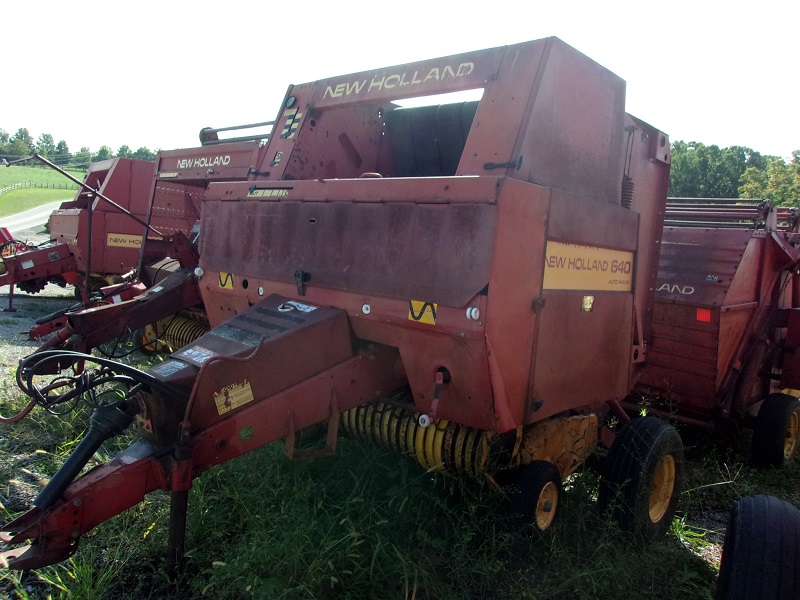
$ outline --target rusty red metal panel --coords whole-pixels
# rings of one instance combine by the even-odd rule
[[[233,272],[285,282],[294,282],[296,271],[306,273],[308,285],[385,296],[397,296],[457,306],[462,306],[488,283],[495,214],[492,204],[497,192],[494,183],[484,189],[491,195],[479,203],[455,202],[447,205],[439,200],[447,197],[447,183],[409,180],[371,180],[368,187],[387,190],[387,196],[398,195],[416,202],[261,202],[257,198],[238,202],[218,202],[210,200],[205,203],[201,266],[214,271]],[[301,196],[307,188],[298,182],[294,192]]]
[[[711,307],[723,305],[738,268],[752,237],[750,230],[664,227],[657,285],[657,301],[687,303],[694,305]]]
[[[491,49],[472,52],[337,77],[319,82],[310,101],[316,110],[347,103],[352,104],[369,102],[378,103],[404,98],[435,95],[454,91],[481,88],[489,81],[496,79],[500,62],[504,57],[506,48],[500,47]]]
[[[532,303],[541,296],[543,272],[543,252],[547,219],[551,205],[549,189],[516,181],[506,181],[498,202],[498,214],[486,316],[486,337],[490,346],[489,362],[492,367],[492,382],[496,405],[506,410],[516,425],[524,423],[528,394],[532,356],[538,316]]]
[[[787,310],[787,324],[785,344],[787,348],[783,358],[781,376],[781,386],[786,388],[795,389],[800,389],[800,309],[796,308]]]
[[[633,330],[633,294],[619,292],[573,291],[547,291],[543,293],[543,307],[540,313],[532,375],[527,422],[533,422],[573,408],[601,405],[609,399],[620,399],[627,395]],[[588,295],[593,297],[592,311],[584,311],[583,298]]]
[[[160,181],[202,181],[245,180],[256,166],[259,144],[255,141],[227,143],[191,148],[159,152],[156,165],[156,178]]]
[[[600,201],[619,205],[624,154],[622,133],[624,125],[625,82],[616,75],[583,55],[557,38],[549,38],[530,96],[527,118],[522,122],[511,158],[522,157],[521,169],[509,175],[542,185],[562,189]],[[508,75],[515,74],[515,67],[510,67]]]
[[[638,390],[649,395],[656,395],[669,401],[680,402],[687,408],[708,410],[713,407],[716,390],[720,320],[719,309],[712,310],[710,323],[698,318],[696,307],[664,302],[657,302],[654,310],[651,345],[648,351],[647,365],[637,386]]]

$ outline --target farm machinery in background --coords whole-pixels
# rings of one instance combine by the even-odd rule
[[[95,408],[86,437],[35,500],[33,509],[4,526],[0,539],[18,547],[1,554],[9,568],[27,569],[63,560],[74,552],[83,534],[159,489],[171,493],[170,552],[176,561],[182,553],[188,495],[193,479],[211,467],[282,438],[287,456],[296,456],[297,432],[317,424],[327,425],[326,445],[315,453],[332,454],[340,430],[415,458],[427,469],[508,484],[515,512],[543,531],[554,521],[563,481],[601,445],[609,447],[598,499],[634,536],[657,539],[667,530],[679,496],[684,461],[680,438],[669,424],[653,416],[629,418],[640,390],[663,397],[664,331],[676,322],[669,310],[685,310],[711,320],[712,334],[730,333],[731,302],[691,307],[669,293],[692,283],[666,281],[669,254],[698,250],[663,225],[677,213],[666,204],[670,157],[668,136],[624,111],[625,82],[556,38],[552,38],[290,86],[267,144],[253,146],[231,174],[198,170],[191,191],[181,187],[194,157],[223,162],[223,144],[159,155],[151,208],[161,190],[174,189],[201,199],[199,266],[179,269],[170,282],[185,291],[166,295],[160,282],[150,289],[149,306],[180,308],[176,299],[194,285],[211,329],[147,372],[78,352],[44,349],[22,362],[17,380],[32,399],[28,409],[86,401]],[[783,384],[792,388],[791,366],[778,364],[773,346],[790,348],[795,296],[767,281],[754,292],[739,356],[766,323],[776,326],[764,355],[773,359],[772,379],[783,365]],[[757,216],[768,225],[736,240],[763,240],[754,252],[778,279],[789,281],[797,261],[796,227],[778,230],[774,210],[756,207]],[[95,345],[92,330],[108,335],[134,328],[136,300],[71,315],[59,342],[77,333],[77,350]],[[135,424],[139,439],[114,459],[78,476],[101,443]],[[400,100],[480,89],[481,99],[402,108]],[[41,383],[46,374],[77,362],[97,366],[75,377],[62,374],[57,384]],[[667,415],[706,423],[721,414],[677,410]],[[738,382],[749,372],[737,363],[729,376]]]
[[[142,330],[144,345],[160,344],[159,339],[165,336],[177,347],[206,329],[203,312],[195,310],[185,315],[176,314],[202,304],[193,271],[197,264],[196,242],[199,235],[200,199],[209,180],[245,179],[256,161],[259,145],[253,138],[235,142],[221,142],[214,146],[159,152],[155,163],[125,159],[115,159],[93,164],[75,199],[63,205],[50,216],[51,242],[16,254],[6,260],[9,282],[22,281],[22,288],[32,292],[42,289],[47,281],[56,279],[74,284],[84,298],[81,303],[40,319],[28,333],[31,339],[41,339],[55,332],[43,345],[43,349],[61,346],[87,352],[103,343]],[[108,196],[119,199],[122,205],[110,200]]]
[[[794,456],[800,441],[800,405],[792,390],[800,390],[800,279],[796,276],[800,257],[799,212],[793,208],[772,206],[769,201],[734,199],[674,199],[667,203],[647,365],[633,395],[623,405],[630,410],[638,410],[643,399],[652,413],[697,427],[737,434],[744,425],[753,427],[752,450],[754,461],[766,465],[780,465]]]
[[[95,286],[99,280],[103,285],[120,280],[122,276],[134,270],[138,262],[139,254],[138,245],[131,244],[131,239],[141,232],[148,205],[148,191],[152,183],[153,162],[128,159],[114,159],[91,164],[82,183],[42,157],[38,158],[79,184],[79,189],[72,201],[64,202],[49,218],[50,241],[37,246],[30,246],[13,239],[7,231],[3,231],[3,256],[0,279],[0,285],[10,285],[9,309],[13,310],[13,291],[15,285],[27,293],[40,292],[48,282],[74,285],[85,294],[85,286],[90,280]]]

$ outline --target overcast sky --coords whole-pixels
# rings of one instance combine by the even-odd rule
[[[556,35],[627,81],[627,111],[680,139],[722,146],[743,145],[765,154],[787,157],[800,146],[800,78],[798,74],[799,0],[762,0],[748,3],[710,0],[637,1],[527,0],[326,1],[286,2],[227,0],[52,1],[3,0],[0,6],[0,128],[12,133],[25,126],[35,138],[44,132],[66,141],[73,152],[87,145],[95,152],[101,145],[173,149],[198,145],[198,131],[205,126],[219,127],[274,119],[287,86],[343,74]]]

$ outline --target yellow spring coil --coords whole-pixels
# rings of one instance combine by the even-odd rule
[[[163,320],[158,324],[167,323],[166,329],[159,336],[159,340],[171,347],[174,351],[187,345],[209,331],[209,327],[203,323],[198,321],[180,316],[175,316]]]
[[[352,409],[341,414],[341,424],[345,432],[352,437],[375,444],[398,453],[412,456],[426,469],[479,478],[485,472],[489,436],[487,432],[441,420],[437,420],[426,428],[419,425],[420,413],[392,405],[378,402]]]

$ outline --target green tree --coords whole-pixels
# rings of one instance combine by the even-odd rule
[[[92,162],[95,162],[110,159],[114,157],[114,153],[112,148],[106,145],[102,145],[98,152],[92,155]]]
[[[765,168],[769,159],[747,147],[735,146],[724,148],[714,145],[707,146],[698,142],[675,141],[672,145],[672,160],[669,196],[682,197],[734,198],[739,197],[740,179],[748,168]]]
[[[15,157],[21,157],[33,154],[34,152],[34,142],[32,137],[26,128],[20,128],[10,139],[6,147],[6,152]]]
[[[36,152],[45,157],[49,157],[54,156],[56,147],[52,135],[45,133],[40,135],[36,143]]]
[[[150,150],[146,147],[141,147],[133,153],[132,158],[136,159],[153,161],[156,157],[156,153]]]
[[[83,146],[73,157],[73,163],[75,167],[86,170],[89,166],[92,161],[92,154],[89,147]]]
[[[739,191],[742,197],[765,198],[772,200],[775,204],[782,205],[800,206],[800,149],[792,152],[792,159],[788,163],[782,159],[773,156],[764,169],[748,168],[741,177]]]
[[[62,165],[67,164],[70,160],[70,154],[69,149],[67,144],[64,140],[60,140],[56,145],[54,153],[55,163]]]
[[[132,158],[132,151],[128,145],[123,145],[119,147],[119,148],[116,154],[117,157],[122,158]]]
[[[0,144],[4,145],[9,143],[10,139],[10,134],[6,131],[4,129],[0,128]]]

